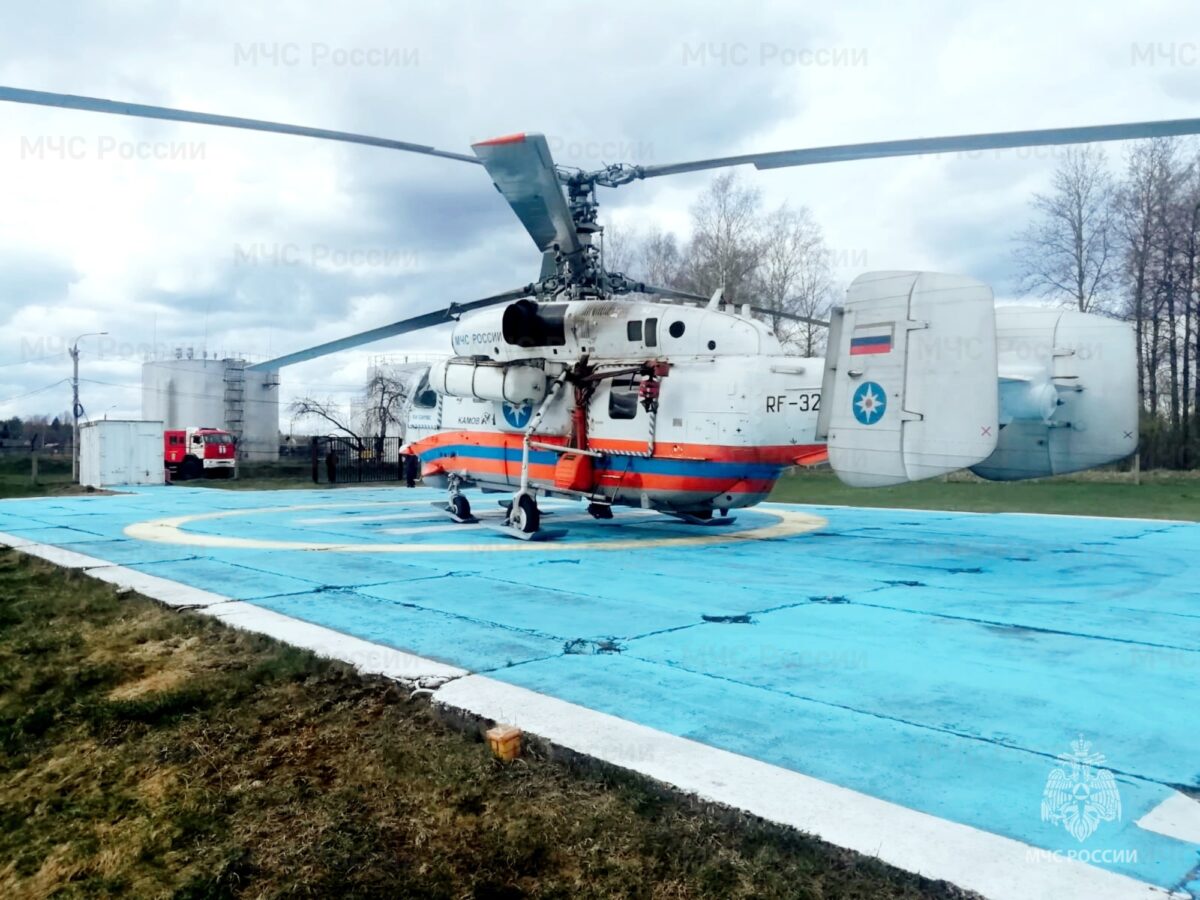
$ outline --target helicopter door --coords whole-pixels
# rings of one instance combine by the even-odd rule
[[[974,465],[992,455],[998,436],[998,390],[995,315],[991,289],[964,276],[917,272],[881,272],[862,275],[851,284],[843,310],[835,310],[831,326],[817,438],[827,438],[830,464],[843,482],[855,486],[883,486],[928,478]]]
[[[641,376],[627,375],[604,380],[589,401],[589,432],[592,437],[633,442],[639,444],[650,440],[650,417],[640,402]]]

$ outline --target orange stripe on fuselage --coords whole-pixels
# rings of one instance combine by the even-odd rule
[[[724,462],[768,463],[786,466],[795,465],[798,458],[821,452],[825,449],[824,443],[751,446],[695,444],[665,441],[656,444],[653,459],[685,459]],[[412,445],[412,452],[419,453],[439,446],[463,444],[514,449],[519,454],[521,450],[523,437],[520,433],[457,431],[433,434]],[[588,448],[596,451],[615,450],[638,452],[646,448],[646,441],[605,438],[593,438],[588,441]],[[553,435],[535,435],[534,440],[540,443],[564,445],[568,442],[565,437]]]
[[[620,464],[625,457],[611,455],[596,475],[596,491],[635,490],[674,492],[765,494],[772,490],[776,477],[746,477],[747,473],[729,472],[729,464],[744,463],[748,466],[778,465],[781,469],[795,464],[798,459],[824,451],[824,445],[729,446],[666,442],[656,446],[652,460],[686,460],[701,465],[705,462],[724,463],[720,471],[714,471],[712,477],[701,474],[677,475],[634,471]],[[456,431],[433,434],[410,445],[413,453],[422,454],[447,446],[463,448],[453,456],[432,460],[423,467],[426,474],[448,471],[457,471],[515,482],[520,479],[522,434],[495,432]],[[643,442],[599,438],[589,442],[589,449],[640,451],[646,446]],[[553,484],[554,465],[531,461],[530,476],[536,483]],[[471,446],[506,450],[504,459],[475,457],[468,452]],[[566,445],[566,439],[561,436],[534,436],[539,443]]]
[[[795,444],[752,446],[695,444],[665,441],[656,443],[653,459],[687,459],[729,463],[736,462],[777,464],[784,467],[794,465],[797,457],[823,450],[825,444]],[[600,451],[611,450],[639,451],[646,449],[646,442],[603,438],[594,438],[589,441],[589,448]]]

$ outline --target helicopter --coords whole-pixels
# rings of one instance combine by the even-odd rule
[[[419,315],[255,364],[247,370],[265,372],[401,334],[453,322],[451,356],[415,374],[406,415],[409,450],[421,459],[423,481],[448,491],[441,508],[458,523],[477,523],[464,489],[506,493],[501,531],[520,540],[551,540],[565,532],[541,527],[540,496],[580,499],[596,519],[612,519],[614,507],[649,508],[698,527],[731,524],[730,511],[761,503],[787,468],[827,461],[842,482],[859,487],[888,486],[969,469],[988,480],[1018,480],[1079,471],[1123,459],[1137,447],[1136,346],[1128,324],[1092,314],[1034,306],[996,307],[990,287],[968,276],[919,271],[870,272],[855,279],[826,322],[754,306],[643,283],[605,267],[596,193],[649,178],[750,164],[759,170],[880,158],[1200,134],[1200,118],[909,139],[747,154],[660,165],[612,164],[590,171],[556,164],[543,134],[517,133],[471,144],[472,155],[367,135],[95,98],[0,87],[1,101],[303,136],[399,150],[480,166],[510,206],[542,255],[538,278],[524,286]],[[827,355],[814,359],[788,354],[763,316],[794,318],[828,328]]]

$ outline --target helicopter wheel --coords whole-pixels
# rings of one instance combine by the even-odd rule
[[[520,494],[515,499],[510,518],[510,525],[522,533],[529,534],[537,532],[540,526],[540,514],[534,497],[528,494]]]
[[[613,518],[613,514],[611,505],[598,503],[590,503],[587,508],[587,512],[594,518],[600,520],[609,520]]]
[[[471,515],[471,509],[469,501],[467,497],[461,494],[454,494],[449,498],[448,505],[449,511],[456,517],[460,519],[468,519]]]

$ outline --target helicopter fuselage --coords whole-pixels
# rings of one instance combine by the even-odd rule
[[[764,500],[785,468],[822,459],[824,446],[815,438],[824,360],[786,355],[765,323],[734,312],[647,302],[580,301],[560,311],[551,304],[532,305],[508,318],[487,313],[463,319],[455,330],[454,347],[461,355],[435,367],[417,392],[406,423],[410,450],[420,456],[425,482],[510,491],[520,486],[527,451],[528,485],[541,493],[576,497],[598,503],[703,514],[712,510],[746,507]],[[544,392],[524,382],[531,376],[547,385]]]

